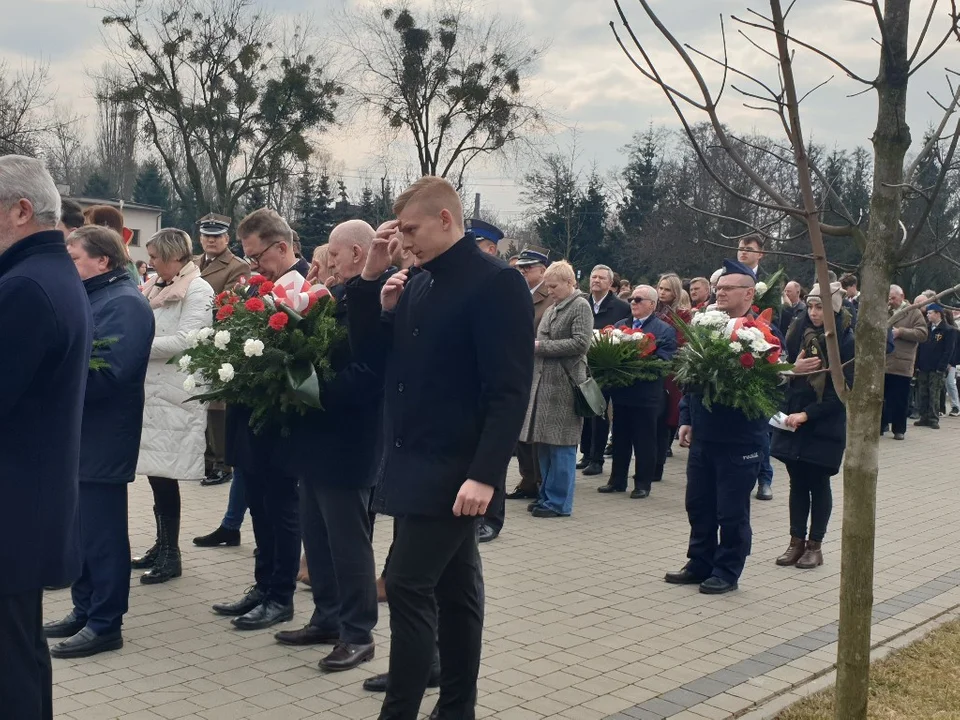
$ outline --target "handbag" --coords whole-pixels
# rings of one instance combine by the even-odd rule
[[[574,411],[580,417],[589,418],[602,416],[606,414],[607,402],[599,386],[593,377],[589,375],[589,366],[587,379],[579,384],[574,380],[570,371],[567,367],[563,366],[574,392]]]

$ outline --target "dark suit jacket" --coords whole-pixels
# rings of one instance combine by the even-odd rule
[[[149,304],[123,267],[99,276],[84,281],[93,316],[95,338],[117,340],[105,348],[96,350],[95,354],[107,364],[107,368],[89,371],[84,401],[80,461],[80,482],[133,483],[139,454],[144,405],[144,381],[154,336],[155,320]]]
[[[611,397],[615,405],[639,406],[659,408],[664,399],[664,378],[651,381],[639,381],[629,386],[610,389]],[[654,315],[646,319],[642,328],[645,333],[652,333],[657,339],[656,357],[668,361],[676,354],[678,347],[676,331],[672,326]],[[618,327],[633,328],[633,318],[629,317],[614,323]]]
[[[0,566],[0,594],[20,594],[71,582],[79,575],[78,477],[82,410],[92,341],[91,311],[84,288],[59,231],[44,231],[21,240],[0,255],[0,328],[9,347],[0,356]]]
[[[347,285],[349,331],[360,360],[373,367],[385,364],[384,451],[378,500],[386,514],[450,517],[455,498],[463,482],[470,478],[503,490],[505,469],[513,453],[524,420],[532,382],[534,339],[533,309],[529,289],[521,275],[501,260],[480,252],[469,235],[418,271],[412,270],[395,312],[381,314],[378,282],[359,281]]]
[[[631,309],[629,303],[622,300],[611,291],[607,295],[601,302],[599,312],[594,312],[594,329],[601,329],[610,325],[614,325],[623,318],[631,316]],[[593,310],[593,298],[588,294],[586,298]]]

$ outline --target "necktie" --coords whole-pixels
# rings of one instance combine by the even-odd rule
[[[633,330],[642,329],[642,324],[643,324],[641,320],[634,320],[633,323]]]

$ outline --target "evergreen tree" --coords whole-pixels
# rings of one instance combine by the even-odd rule
[[[367,222],[375,227],[379,224],[378,220],[377,205],[372,188],[368,184],[362,189],[358,212],[359,218]]]
[[[95,199],[110,199],[114,193],[110,189],[108,180],[98,171],[95,171],[88,179],[84,187],[83,192],[84,197]]]
[[[142,166],[136,178],[132,198],[134,202],[163,208],[162,224],[167,227],[173,218],[171,216],[171,191],[162,174],[159,164],[152,159]]]

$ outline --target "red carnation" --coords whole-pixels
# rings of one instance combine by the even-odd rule
[[[283,312],[276,312],[269,319],[268,324],[270,328],[276,331],[282,330],[289,322],[289,316]]]
[[[260,284],[259,292],[261,296],[267,295],[272,292],[275,286],[273,282],[268,280]]]
[[[221,307],[223,304],[225,299],[229,297],[230,292],[225,290],[218,294],[215,299],[215,303],[217,307]]]
[[[253,312],[261,312],[265,310],[265,305],[263,301],[258,297],[254,297],[247,300],[244,305],[247,310]]]
[[[250,285],[259,285],[263,283],[268,281],[266,277],[260,274],[256,274],[251,277],[248,281]]]
[[[234,311],[233,305],[228,304],[221,306],[216,315],[216,320],[221,322],[233,315]]]
[[[775,364],[780,361],[781,355],[781,349],[777,348],[767,356],[767,359],[770,364]]]
[[[746,369],[750,369],[754,367],[756,361],[753,355],[749,353],[745,353],[740,356],[739,361],[742,367]]]

